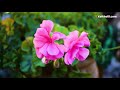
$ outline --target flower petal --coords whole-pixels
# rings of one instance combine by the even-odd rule
[[[77,42],[77,40],[74,40],[74,42],[73,40],[69,46],[69,49],[73,48],[73,47]]]
[[[34,38],[36,41],[45,42],[49,42],[50,41],[50,37],[46,37],[40,36],[38,38],[38,36]]]
[[[56,60],[57,59],[55,55],[48,55],[47,54],[46,59],[51,60]]]
[[[39,48],[43,46],[43,45],[46,43],[39,40],[36,40],[36,38],[34,38],[33,41],[35,47],[39,47]]]
[[[43,54],[45,56],[49,55],[47,53],[47,48],[49,44],[47,42],[44,46],[39,49],[39,52]]]
[[[69,48],[71,40],[72,39],[67,38],[65,39],[64,40],[64,44],[67,50],[68,51],[70,47]]]
[[[60,52],[58,53],[60,54],[56,55],[56,59],[62,58],[64,54]]]
[[[39,48],[35,48],[36,50],[36,54],[38,58],[42,58],[44,56],[39,52]]]
[[[47,49],[48,54],[53,55],[57,55],[59,53],[59,49],[57,48],[56,44],[52,43],[50,43]]]
[[[65,56],[64,60],[65,64],[69,65],[68,59],[69,57],[68,53],[66,53]]]
[[[54,40],[57,40],[66,38],[66,36],[62,33],[58,32],[54,32],[52,36],[53,41]]]
[[[52,30],[54,26],[54,23],[50,20],[44,20],[43,19],[42,24],[40,24],[41,29],[42,28],[45,28],[47,31],[49,35]]]
[[[34,36],[37,37],[41,36],[46,37],[50,37],[47,31],[45,30],[47,29],[41,28],[37,28],[37,30]]]
[[[79,40],[84,42],[84,46],[89,47],[90,46],[90,42],[87,36],[89,34],[85,32],[82,32],[79,38]]]
[[[89,54],[89,50],[86,48],[79,48],[79,50],[77,54],[76,58],[81,61],[85,60],[88,56]]]
[[[83,47],[84,46],[84,42],[82,41],[76,41],[78,42],[74,45],[77,47]]]
[[[59,52],[56,56],[57,59],[63,57],[65,50],[65,49],[64,45],[62,45],[56,44],[56,45],[59,50]]]
[[[74,31],[69,33],[69,34],[64,40],[64,44],[67,49],[73,48],[72,47],[76,42],[77,41],[79,32],[76,30]]]
[[[66,50],[65,46],[63,45],[56,44],[57,47],[60,51],[61,53],[62,51],[63,55]]]
[[[73,59],[75,59],[77,52],[78,54],[79,48],[77,47],[73,47],[70,51],[70,57]]]
[[[64,60],[67,65],[72,64],[74,60],[75,59],[71,57],[71,52],[68,51],[65,55],[65,59]]]
[[[80,33],[76,30],[74,30],[74,31],[69,33],[69,37],[75,40],[76,39],[78,39],[78,34]]]

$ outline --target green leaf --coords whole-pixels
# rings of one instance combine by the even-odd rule
[[[30,55],[24,55],[23,58],[24,59],[20,64],[20,70],[23,72],[29,72],[31,69],[31,62],[32,56]]]
[[[21,65],[20,68],[22,72],[27,72],[31,69],[30,68],[29,62],[31,61],[24,61],[20,63],[22,64]]]
[[[78,27],[75,25],[69,25],[68,27],[70,31],[77,30],[78,30]]]
[[[30,49],[28,45],[27,41],[23,41],[21,47],[22,50],[26,52],[29,52]]]
[[[35,59],[37,60],[33,59],[33,63],[34,61],[33,65],[34,63],[35,67],[41,66],[39,67],[45,67],[45,64],[43,63],[42,62],[39,58],[39,60]]]
[[[27,42],[31,48],[32,46],[33,48],[33,38],[34,37],[30,36],[26,38]]]
[[[61,67],[61,71],[65,73],[66,73],[68,69],[67,70],[67,66],[63,65],[65,66],[62,65]]]
[[[59,44],[64,44],[64,41],[61,39],[59,40],[54,41]]]
[[[69,33],[69,32],[68,28],[67,28],[63,26],[58,25],[60,24],[55,24],[54,27],[53,31],[58,32],[64,33],[66,35],[70,34]]]
[[[22,43],[21,48],[23,51],[28,52],[30,51],[33,46],[33,37],[27,37]]]
[[[74,60],[74,63],[73,61],[72,66],[75,66],[79,61],[78,60]]]

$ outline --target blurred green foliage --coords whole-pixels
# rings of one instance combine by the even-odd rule
[[[70,31],[77,30],[81,33],[83,31],[89,32],[88,36],[92,45],[89,47],[90,53],[89,57],[90,56],[96,59],[97,56],[96,56],[99,51],[100,51],[102,47],[102,43],[101,42],[104,38],[104,36],[107,30],[106,29],[107,21],[104,17],[100,19],[96,17],[103,14],[100,12],[8,12],[10,13],[2,12],[4,13],[0,13],[0,68],[6,68],[12,70],[16,77],[24,77],[22,78],[31,77],[80,77],[89,77],[91,76],[87,73],[83,73],[79,71],[78,70],[75,66],[78,63],[75,61],[72,66],[67,66],[63,63],[63,59],[58,60],[58,62],[50,62],[50,63],[46,65],[42,63],[40,59],[37,58],[34,47],[33,46],[33,42],[34,34],[42,21],[43,20],[47,20],[47,19],[51,20],[55,23],[53,31],[58,31],[68,35]],[[55,68],[56,64],[60,68]],[[99,57],[104,57],[99,54]],[[58,41],[61,42],[62,44],[62,41]]]
[[[112,25],[108,25],[106,26],[107,28],[107,36],[103,38],[105,38],[104,42],[102,42],[102,47],[99,49],[98,54],[97,52],[95,57],[96,59],[98,64],[104,68],[105,68],[110,64],[111,60],[112,57],[115,56],[115,50],[117,45],[115,35],[116,35],[116,31],[114,27]]]

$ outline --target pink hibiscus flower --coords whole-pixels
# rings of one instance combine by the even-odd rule
[[[34,40],[33,41],[36,52],[37,57],[41,59],[42,59],[43,63],[48,63],[49,60],[55,60],[60,58],[63,57],[64,53],[64,45],[60,45],[54,41],[61,39],[62,39],[66,37],[65,35],[59,32],[55,32],[53,33],[51,32],[54,26],[54,23],[50,20],[43,20],[42,24],[40,24],[40,28],[37,28],[37,30],[34,36],[35,36]],[[52,37],[51,35],[52,33]]]
[[[81,34],[79,38],[78,36],[79,32],[76,30],[74,31],[69,33],[69,34],[66,38],[65,40],[64,38],[64,44],[67,49],[67,53],[65,55],[64,60],[65,64],[68,64],[66,65],[72,64],[75,59],[75,58],[79,60],[79,61],[83,61],[84,60],[88,57],[89,53],[89,50],[86,48],[84,47],[89,47],[90,46],[90,42],[87,36],[88,34],[89,33],[83,32]]]

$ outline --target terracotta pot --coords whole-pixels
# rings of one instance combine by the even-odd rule
[[[95,60],[93,58],[89,57],[88,56],[87,60],[83,61],[84,62],[79,62],[77,65],[77,66],[80,70],[82,72],[86,72],[91,74],[92,76],[92,78],[99,78],[99,72],[98,67]]]

